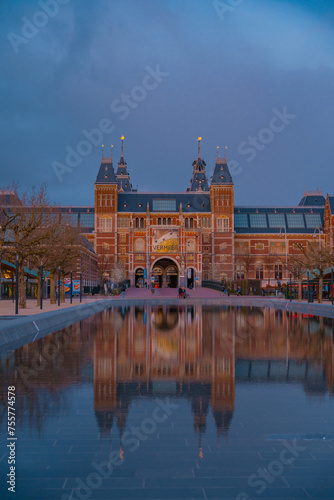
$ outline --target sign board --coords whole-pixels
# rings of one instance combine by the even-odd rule
[[[178,234],[178,229],[154,229],[152,236],[152,251],[156,253],[178,253],[179,249]]]
[[[80,280],[73,280],[72,283],[73,284],[73,288],[72,295],[79,295],[80,293]],[[65,279],[64,282],[65,295],[67,296],[71,296],[70,295],[71,279]],[[59,281],[57,281],[57,288],[59,288]]]

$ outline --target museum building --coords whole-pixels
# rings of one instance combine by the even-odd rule
[[[129,170],[124,157],[122,135],[121,142],[121,157],[115,169],[112,158],[103,156],[95,182],[95,207],[63,207],[65,211],[70,211],[74,218],[73,223],[78,225],[84,235],[93,245],[107,279],[115,262],[122,263],[132,286],[153,282],[158,286],[197,286],[207,279],[244,279],[246,271],[249,278],[261,280],[263,286],[271,280],[287,281],[288,277],[285,265],[290,255],[299,252],[294,245],[308,241],[333,242],[333,230],[334,196],[324,197],[321,191],[306,192],[297,206],[289,207],[234,206],[234,185],[225,156],[221,157],[217,155],[212,176],[209,183],[206,172],[206,164],[200,153],[200,137],[198,141],[198,154],[192,164],[192,176],[189,187],[185,191],[172,193],[158,192],[141,192],[132,187]],[[247,268],[246,259],[252,259],[252,267]],[[268,265],[268,255],[272,256]]]

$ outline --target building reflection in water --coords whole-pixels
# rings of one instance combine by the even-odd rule
[[[218,438],[227,437],[235,409],[235,386],[237,382],[262,383],[301,383],[308,397],[323,398],[327,392],[332,395],[334,373],[333,328],[332,320],[273,310],[192,305],[169,307],[148,305],[141,307],[129,307],[113,308],[1,357],[1,420],[5,415],[6,389],[8,385],[16,385],[20,415],[29,414],[29,426],[40,430],[47,417],[55,416],[66,409],[68,389],[78,384],[91,382],[94,388],[94,409],[101,439],[110,437],[113,426],[117,426],[121,442],[131,405],[137,398],[176,397],[189,401],[193,417],[193,426],[199,440],[199,453],[202,457],[201,439],[207,428],[207,420],[212,413]],[[51,344],[56,354],[45,362],[45,354]],[[23,373],[27,373],[28,383],[24,380]],[[119,455],[124,456],[121,443]]]

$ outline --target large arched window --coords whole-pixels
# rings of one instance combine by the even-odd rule
[[[194,221],[192,217],[190,219],[190,228],[193,228],[194,226]]]
[[[161,225],[161,219],[159,216],[158,221],[158,225]]]
[[[163,225],[166,225],[166,219],[164,216],[163,221]]]
[[[136,217],[135,222],[135,227],[138,228],[139,228],[139,219],[140,218]]]
[[[171,225],[171,219],[169,216],[167,223],[168,221],[168,225]]]
[[[140,227],[143,228],[144,228],[144,219],[142,216],[140,219]]]
[[[188,224],[189,224],[188,218],[185,218],[185,228],[188,228]]]

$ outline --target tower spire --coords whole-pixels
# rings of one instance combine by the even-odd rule
[[[200,142],[202,139],[202,137],[198,137],[198,158],[200,158]]]
[[[123,153],[123,147],[124,135],[122,135],[121,138],[121,158],[124,158]]]
[[[102,143],[102,160],[104,157],[104,146]]]
[[[111,163],[112,161],[112,157],[113,145],[111,145]]]

